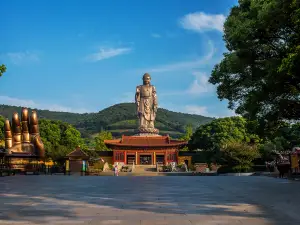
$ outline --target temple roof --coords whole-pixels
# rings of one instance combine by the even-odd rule
[[[149,147],[163,147],[180,146],[185,145],[188,143],[185,141],[173,140],[172,141],[168,135],[166,136],[127,136],[123,135],[121,139],[110,140],[106,140],[103,142],[107,145],[112,146],[122,146]]]
[[[68,154],[67,153],[67,157],[89,157],[88,154],[87,154],[78,146],[76,149]]]

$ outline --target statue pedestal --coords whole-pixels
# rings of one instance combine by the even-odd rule
[[[156,133],[138,133],[132,136],[145,136],[143,137],[148,136],[162,136]]]
[[[159,130],[155,128],[145,128],[141,127],[137,130],[137,134],[133,136],[160,136],[159,134]]]
[[[157,135],[159,134],[159,130],[155,128],[149,128],[143,127],[139,127],[138,129],[138,133],[142,134],[146,133],[144,134],[157,134]]]

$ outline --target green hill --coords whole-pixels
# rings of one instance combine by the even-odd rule
[[[138,124],[136,113],[136,108],[134,103],[120,103],[122,104],[117,104],[102,110],[97,113],[84,113],[84,114],[64,112],[57,112],[46,110],[41,110],[37,109],[39,118],[65,121],[73,125],[81,132],[83,137],[88,137],[97,133],[103,130],[108,130],[112,132],[114,136],[119,136],[123,134],[134,134]],[[183,113],[173,112],[162,108],[158,109],[156,122],[155,126],[159,129],[161,134],[169,134],[173,137],[178,137],[183,133],[186,125],[190,124],[196,129],[200,124],[204,124],[211,121],[213,118],[201,116],[202,115],[194,115]],[[13,113],[14,112],[21,112],[21,107],[4,105],[0,105],[0,115],[10,119]]]

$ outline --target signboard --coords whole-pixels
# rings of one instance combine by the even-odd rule
[[[69,171],[69,160],[66,160],[66,171]]]
[[[298,155],[296,154],[292,154],[291,157],[291,168],[294,169],[299,167],[298,160]]]
[[[86,171],[86,162],[87,161],[83,160],[82,167],[82,171]]]

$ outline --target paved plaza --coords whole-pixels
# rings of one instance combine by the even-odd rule
[[[167,224],[174,225],[199,225],[206,224],[210,225],[223,224],[233,225],[238,224],[260,225],[265,224],[283,225],[288,224],[300,224],[300,182],[266,177],[185,177],[181,176],[175,177],[171,176],[161,177],[91,177],[69,176],[41,176],[26,176],[0,177],[0,224],[82,224],[119,225],[123,224],[134,225],[138,224],[143,225]]]

